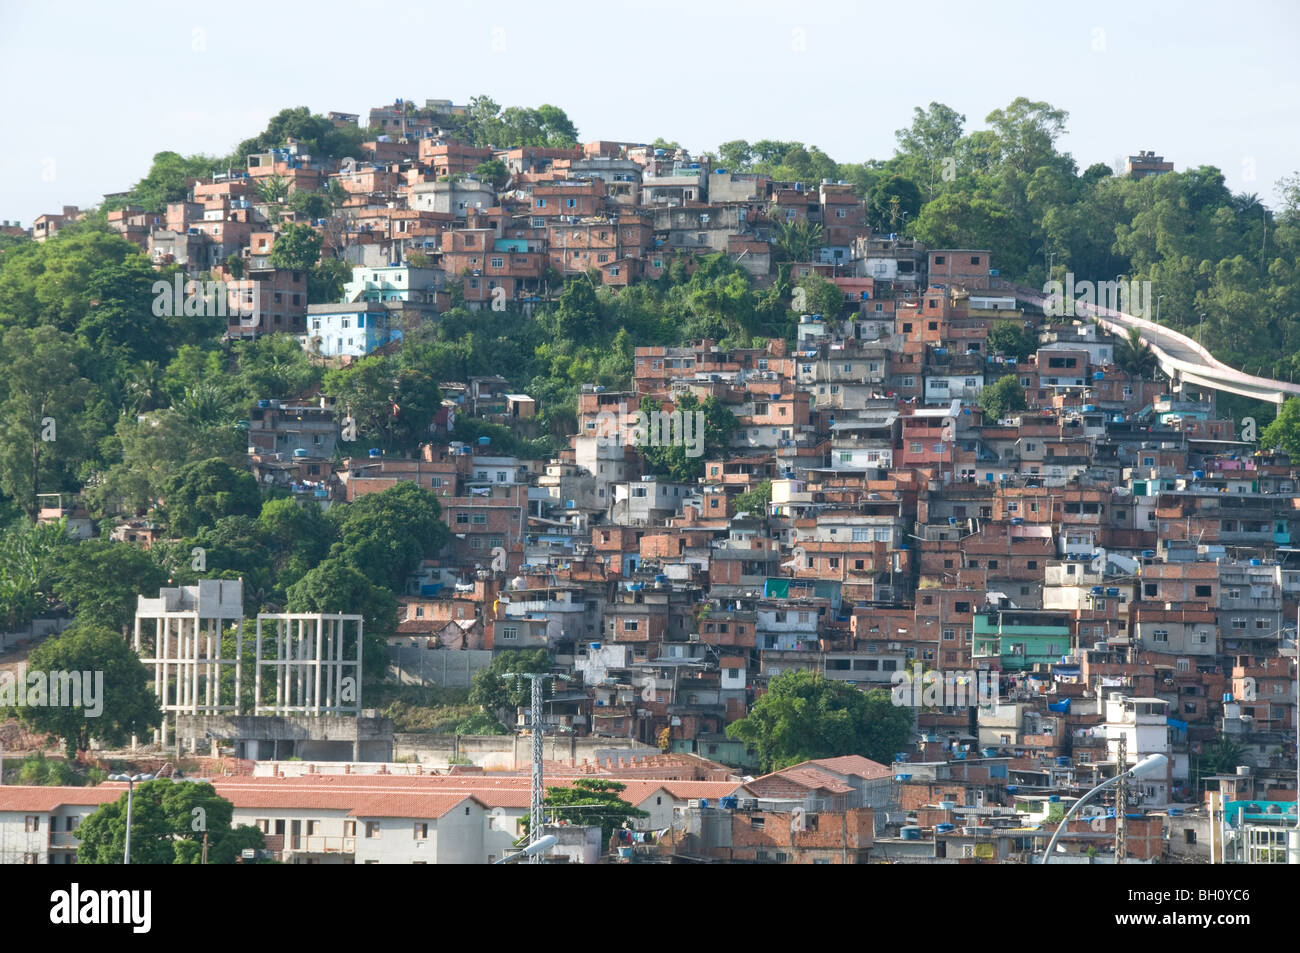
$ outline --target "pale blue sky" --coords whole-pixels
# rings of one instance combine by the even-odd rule
[[[261,130],[270,116],[287,105],[363,113],[396,97],[466,99],[485,92],[503,105],[558,104],[575,120],[582,138],[645,141],[664,135],[700,152],[732,139],[780,138],[814,143],[842,162],[888,157],[913,108],[938,100],[967,115],[967,129],[982,128],[985,115],[1023,94],[1071,113],[1064,146],[1082,167],[1147,148],[1162,154],[1180,169],[1204,163],[1222,168],[1233,191],[1253,191],[1275,206],[1275,180],[1300,168],[1300,77],[1295,51],[1300,35],[1300,4],[1292,2],[1095,2],[1063,8],[1039,2],[973,3],[711,2],[663,0],[545,3],[372,3],[248,4],[0,0],[0,88],[6,137],[0,156],[0,218],[23,222],[67,204],[94,205],[107,192],[125,190],[144,174],[155,151],[223,153]]]

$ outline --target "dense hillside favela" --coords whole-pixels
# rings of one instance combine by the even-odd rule
[[[891,158],[846,164],[800,141],[731,141],[699,153],[674,142],[589,139],[558,106],[505,107],[481,95],[468,101],[398,99],[362,114],[286,109],[226,157],[160,152],[136,183],[97,204],[0,224],[0,784],[2,863],[281,863],[1258,864],[1300,862],[1295,809],[1300,502],[1300,174],[1279,182],[1280,209],[1227,189],[1220,170],[1123,142],[1127,160],[1082,169],[1057,146],[1070,117],[1027,97],[971,120],[939,102],[916,108]]]

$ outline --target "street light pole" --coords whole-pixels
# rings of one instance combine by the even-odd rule
[[[1148,775],[1163,768],[1167,763],[1167,756],[1160,754],[1152,754],[1143,759],[1132,768],[1118,773],[1113,777],[1096,786],[1076,802],[1061,820],[1047,846],[1045,855],[1041,863],[1045,864],[1049,863],[1061,834],[1065,831],[1069,819],[1089,800],[1104,789],[1126,779]]]
[[[128,782],[128,798],[126,822],[124,865],[130,865],[131,834],[133,803],[133,791],[134,783],[152,780],[155,776],[151,774],[142,774],[134,776],[123,774],[109,775],[109,780]]]

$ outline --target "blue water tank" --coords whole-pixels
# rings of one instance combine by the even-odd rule
[[[1094,372],[1093,377],[1094,380],[1104,380],[1104,373],[1099,371],[1098,372]]]
[[[488,436],[481,436],[476,440],[480,446],[488,446],[491,442],[491,438]]]
[[[1119,594],[1119,587],[1107,587],[1106,592],[1106,596],[1117,597]]]
[[[307,457],[308,453],[306,449],[299,448],[293,451],[293,456],[299,459]]]
[[[378,448],[370,448],[368,451],[368,456],[372,458],[382,457],[382,450]]]
[[[1055,760],[1057,766],[1069,766],[1070,762],[1070,757],[1066,756],[1058,756]]]
[[[1060,799],[1059,795],[1050,795],[1048,798],[1049,803],[1059,803]]]
[[[726,810],[735,810],[738,806],[739,799],[735,796],[725,796],[720,799],[720,806]]]
[[[903,763],[907,762],[908,758],[908,754],[905,752],[899,752],[895,754],[895,759],[894,759],[896,763]]]
[[[950,823],[941,823],[935,826],[935,834],[943,834],[951,832],[955,826]]]
[[[900,837],[904,840],[913,841],[917,841],[921,840],[921,828],[918,826],[905,826],[900,829]]]
[[[1250,566],[1262,566],[1262,560],[1258,558],[1254,558],[1250,559]]]

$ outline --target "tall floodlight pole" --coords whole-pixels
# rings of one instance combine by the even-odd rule
[[[1116,820],[1114,859],[1115,863],[1122,864],[1127,856],[1126,825],[1127,807],[1127,785],[1126,781],[1121,781],[1116,788],[1115,812]],[[1127,734],[1120,734],[1118,742],[1117,764],[1119,773],[1127,772]]]
[[[530,843],[535,842],[542,836],[543,818],[543,769],[542,762],[544,750],[542,728],[542,677],[535,676],[530,679],[531,685],[531,774],[530,797]],[[529,863],[540,863],[540,854],[534,853],[529,858]]]
[[[547,673],[504,673],[502,677],[509,678],[528,679],[531,685],[530,712],[531,749],[530,817],[529,834],[530,848],[542,838],[544,789],[543,784],[543,687],[545,679],[558,677]],[[541,850],[537,849],[528,855],[528,863],[541,863]]]

